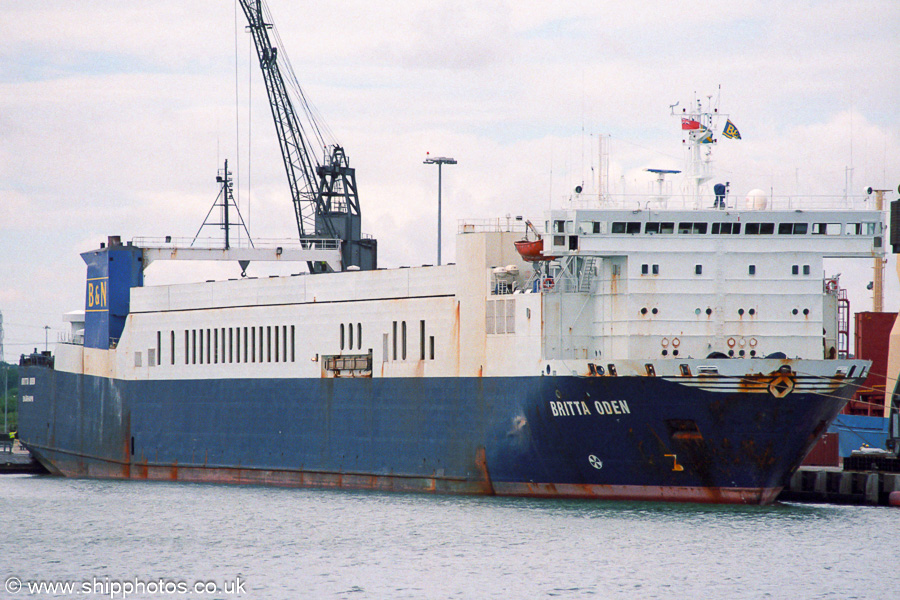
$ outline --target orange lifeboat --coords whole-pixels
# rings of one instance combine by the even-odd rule
[[[526,235],[525,239],[515,242],[516,249],[523,259],[528,262],[534,262],[554,260],[556,257],[542,255],[543,245],[543,241],[540,235],[530,221],[526,221]],[[527,233],[528,230],[532,231],[537,238],[534,240],[528,240]]]
[[[551,260],[552,257],[547,257],[542,254],[543,246],[543,240],[539,239],[534,241],[522,240],[515,242],[516,249],[525,261],[530,262],[542,261],[547,260]]]

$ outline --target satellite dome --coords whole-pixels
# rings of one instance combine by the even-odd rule
[[[767,195],[762,189],[752,189],[747,195],[745,200],[746,208],[752,210],[764,210],[767,206]]]

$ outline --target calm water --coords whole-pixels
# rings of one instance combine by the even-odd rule
[[[218,592],[157,593],[154,587],[126,598],[398,598],[639,598],[706,599],[791,598],[887,599],[900,597],[900,578],[895,574],[896,552],[900,542],[900,509],[798,505],[738,507],[454,497],[206,485],[70,480],[49,477],[1,476],[0,487],[0,598],[121,598],[115,583],[172,585],[214,582]],[[67,581],[95,586],[86,594],[28,593],[28,581]],[[10,575],[25,583],[16,594],[2,588]]]

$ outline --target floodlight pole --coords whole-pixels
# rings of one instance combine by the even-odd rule
[[[427,157],[423,164],[438,164],[438,219],[437,244],[437,265],[441,266],[441,199],[442,177],[442,164],[457,164],[456,159],[445,157]]]

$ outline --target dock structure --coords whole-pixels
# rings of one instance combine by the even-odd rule
[[[845,470],[835,467],[800,467],[791,478],[789,486],[784,489],[778,497],[778,501],[860,505],[889,506],[892,493],[900,494],[900,473],[894,473],[878,471],[859,471]]]

